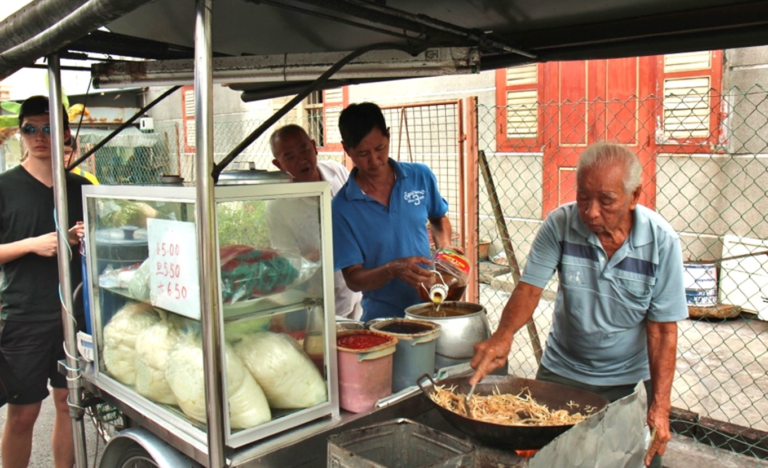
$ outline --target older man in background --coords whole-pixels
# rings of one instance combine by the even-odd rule
[[[325,181],[329,182],[332,197],[336,194],[347,181],[348,172],[344,166],[334,161],[326,160],[318,161],[316,144],[301,126],[291,124],[278,129],[270,136],[270,144],[274,159],[273,164],[293,177],[294,182],[312,182]],[[297,251],[304,257],[317,260],[320,247],[319,206],[302,199],[276,200],[267,206],[267,218],[272,245],[276,248]],[[341,272],[334,272],[334,291],[337,316],[355,319],[359,319],[362,314],[361,302],[362,294],[349,290]]]
[[[552,327],[536,378],[594,392],[614,401],[631,394],[639,381],[643,381],[648,391],[649,403],[647,422],[656,435],[645,461],[646,465],[659,467],[670,435],[671,388],[675,370],[677,335],[677,322],[688,316],[683,281],[683,261],[678,235],[660,215],[638,204],[641,188],[641,167],[636,155],[620,144],[598,143],[586,149],[579,158],[577,170],[577,201],[560,207],[548,215],[534,241],[524,273],[503,311],[499,326],[490,339],[475,346],[475,355],[471,363],[476,372],[469,382],[474,383],[506,362],[515,333],[532,318],[544,288],[554,273],[558,272],[559,284]]]

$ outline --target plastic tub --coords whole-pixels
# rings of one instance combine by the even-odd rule
[[[371,329],[396,337],[398,341],[393,360],[393,374],[392,391],[395,393],[410,386],[416,385],[417,379],[425,373],[432,374],[435,367],[435,352],[437,339],[440,335],[440,324],[421,320],[403,319],[398,318],[381,321],[371,324]]]
[[[684,265],[684,283],[686,294],[686,301],[689,306],[704,307],[713,307],[717,305],[717,268],[715,263],[689,263]]]
[[[349,330],[337,332],[338,379],[341,409],[356,413],[372,409],[378,400],[392,394],[392,380],[393,358],[398,340],[393,336],[367,330]]]

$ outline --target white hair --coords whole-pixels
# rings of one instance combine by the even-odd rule
[[[634,192],[641,184],[642,168],[636,154],[624,146],[619,144],[604,142],[599,142],[590,146],[580,155],[577,166],[577,176],[585,170],[597,167],[611,165],[620,163],[625,167],[624,183],[624,187],[627,194]]]

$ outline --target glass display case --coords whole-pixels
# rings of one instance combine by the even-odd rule
[[[195,188],[182,186],[90,186],[83,189],[86,218],[86,251],[91,327],[93,332],[95,379],[93,383],[156,424],[191,442],[206,443],[206,403],[201,313],[215,314],[221,330],[218,342],[223,343],[221,393],[228,407],[224,413],[226,446],[236,448],[322,417],[338,415],[330,206],[330,192],[327,182],[215,186],[218,258],[213,278],[219,278],[219,310],[203,311],[200,305],[200,285],[196,231]]]

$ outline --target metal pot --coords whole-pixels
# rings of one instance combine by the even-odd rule
[[[99,264],[99,271],[103,271],[107,264],[112,264],[113,268],[119,268],[143,262],[148,256],[148,243],[147,230],[134,226],[127,225],[119,228],[108,228],[95,230],[95,242],[96,254]]]
[[[251,169],[226,171],[222,172],[219,176],[217,185],[248,185],[261,184],[288,183],[292,181],[291,177],[288,173],[280,171],[269,171],[252,168]]]
[[[479,304],[455,301],[443,302],[440,308],[440,316],[435,316],[434,305],[430,303],[419,304],[409,307],[405,311],[406,318],[429,321],[439,324],[441,328],[441,332],[436,344],[436,355],[435,364],[437,369],[470,361],[474,353],[474,344],[489,338],[491,334],[488,320],[483,306]]]
[[[443,379],[435,383],[428,375],[424,375],[417,382],[423,393],[449,423],[459,430],[488,445],[515,450],[538,450],[574,425],[548,426],[511,426],[479,421],[456,413],[435,403],[430,397],[434,386],[456,387],[455,393],[467,394],[471,387],[468,382],[469,376]],[[546,406],[552,411],[565,410],[572,414],[585,411],[587,405],[596,408],[591,414],[595,413],[609,404],[608,400],[599,395],[590,392],[548,382],[508,376],[487,376],[476,386],[474,394],[483,396],[495,393],[518,395],[527,388],[535,402]]]

